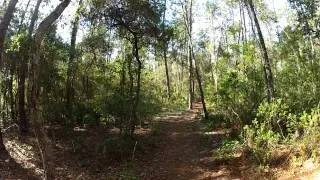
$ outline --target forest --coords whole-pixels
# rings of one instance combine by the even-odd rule
[[[320,0],[0,0],[0,179],[77,179],[129,179],[166,179],[170,180],[189,179],[201,180],[208,179],[320,179],[320,80]]]

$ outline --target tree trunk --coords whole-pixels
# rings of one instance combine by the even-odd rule
[[[198,62],[197,61],[193,52],[192,37],[192,0],[191,0],[189,10],[189,19],[187,24],[186,22],[188,28],[187,30],[188,36],[189,42],[188,40],[189,58],[189,64],[190,68],[189,70],[192,74],[193,72],[193,67],[192,69],[193,59],[195,63],[195,67],[196,79],[198,83],[200,93],[201,101],[202,102],[204,115],[207,120],[208,116],[208,112],[206,106],[205,100],[205,96],[203,91],[200,73],[199,66]],[[191,79],[189,75],[189,82],[190,84],[189,91],[193,91],[194,81],[193,76]],[[191,103],[193,102],[188,102]],[[192,93],[193,95],[193,92]]]
[[[16,66],[14,62],[13,64],[9,65],[11,66],[9,71],[10,75],[10,77],[8,81],[8,92],[9,98],[10,110],[11,120],[12,122],[16,122],[16,113],[15,102],[13,90],[14,74],[15,70],[15,66]]]
[[[32,82],[31,101],[31,116],[34,124],[35,134],[38,139],[40,152],[41,152],[45,177],[44,178],[46,179],[50,178],[50,169],[47,162],[48,158],[47,153],[51,148],[48,148],[46,142],[47,136],[43,127],[43,123],[41,121],[39,111],[39,105],[40,87],[39,83],[40,67],[41,44],[45,36],[48,32],[50,27],[59,17],[65,9],[70,3],[70,0],[64,0],[41,22],[34,36],[33,40],[31,44],[30,55],[30,60],[32,60],[32,76],[31,84]]]
[[[127,105],[127,103],[125,101],[125,94],[126,76],[126,45],[124,41],[123,40],[121,48],[122,58],[122,62],[121,75],[119,84],[120,86],[120,94],[123,99],[121,101],[121,105],[123,108],[124,109]],[[123,132],[123,123],[125,119],[125,111],[123,111],[120,113],[120,117],[118,125],[120,130],[120,134],[124,133]]]
[[[4,47],[4,42],[9,25],[14,13],[16,4],[17,4],[18,0],[11,0],[9,3],[8,7],[6,11],[0,24],[0,69],[1,69],[3,61],[2,59],[2,55]]]
[[[138,67],[137,72],[137,79],[136,92],[133,107],[133,114],[134,118],[132,122],[131,120],[131,131],[130,133],[132,137],[135,129],[135,124],[138,120],[137,108],[138,108],[139,103],[140,99],[141,75],[142,63],[139,56],[139,48],[138,46],[139,40],[136,33],[135,35],[134,33],[134,45],[133,43],[134,50],[134,54],[137,64]]]
[[[165,27],[166,11],[166,9],[167,1],[165,0],[164,5],[165,5],[165,9],[163,14],[162,27],[162,32],[164,37],[163,40],[163,54],[165,65],[166,80],[167,96],[169,99],[171,96],[170,79],[169,75],[168,64],[167,58],[168,40],[165,30],[166,30]]]
[[[72,112],[73,90],[73,81],[72,77],[74,72],[74,60],[76,56],[76,47],[75,49],[76,44],[76,40],[79,24],[79,20],[80,18],[77,10],[76,14],[77,13],[74,21],[71,35],[71,41],[69,59],[67,73],[66,95],[66,104],[67,116],[69,124],[73,124],[74,122],[72,114],[74,114]],[[80,8],[82,4],[82,0],[80,0],[78,9],[80,9]]]
[[[28,0],[28,2],[24,10],[21,15],[20,20],[21,20],[20,23],[18,32],[20,32],[23,27],[23,23],[25,18],[26,13],[29,7],[31,0]]]
[[[189,109],[192,109],[193,107],[194,96],[193,89],[193,65],[191,51],[190,47],[191,42],[190,35],[192,31],[192,0],[190,0],[190,4],[187,0],[185,0],[184,5],[185,3],[184,10],[184,17],[185,25],[187,32],[188,37],[187,41],[188,45],[186,46],[187,48],[187,57],[189,64],[189,99]]]
[[[3,142],[3,139],[1,129],[1,125],[0,127],[0,154],[6,152],[6,148]]]
[[[205,119],[208,119],[209,118],[209,114],[206,107],[204,91],[203,92],[201,77],[200,73],[199,62],[197,61],[193,52],[193,48],[191,48],[192,52],[192,56],[195,62],[195,67],[196,77],[200,93],[201,100],[203,108],[204,116]]]
[[[2,56],[4,49],[4,42],[6,35],[8,27],[13,16],[13,14],[15,10],[16,5],[18,1],[19,0],[11,0],[6,11],[2,20],[0,24],[0,72],[2,69],[2,65],[3,61]],[[4,147],[3,141],[1,127],[0,128],[0,153],[5,152],[6,150],[5,145]]]
[[[24,51],[25,55],[21,60],[20,68],[19,68],[18,89],[17,91],[18,95],[18,106],[19,120],[20,130],[21,134],[24,134],[28,132],[28,119],[26,114],[25,103],[26,105],[25,98],[26,100],[25,86],[26,76],[28,73],[28,54],[30,49],[28,48],[31,46],[27,46],[25,53]],[[34,12],[33,12],[30,24],[28,28],[28,34],[27,41],[31,42],[32,40],[32,32],[33,34],[35,24],[38,18],[39,8],[42,1],[43,0],[37,0],[37,1]]]
[[[247,6],[249,7],[253,17],[253,19],[255,23],[256,28],[260,44],[260,47],[263,58],[262,62],[263,66],[264,73],[264,77],[266,85],[268,98],[268,101],[271,102],[274,100],[275,96],[275,94],[274,85],[272,72],[270,62],[265,44],[265,43],[260,26],[255,10],[252,0],[247,0]]]
[[[171,96],[170,80],[168,67],[167,54],[167,50],[165,49],[163,53],[164,53],[165,70],[166,72],[166,81],[167,93],[167,97],[170,98]]]

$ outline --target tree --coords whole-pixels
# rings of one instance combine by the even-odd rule
[[[159,33],[157,26],[159,24],[160,20],[158,9],[154,8],[149,2],[145,1],[141,1],[137,2],[129,0],[123,0],[119,1],[111,1],[102,5],[98,3],[95,7],[98,9],[102,9],[102,15],[107,21],[107,23],[112,25],[112,27],[118,27],[121,35],[126,38],[131,42],[132,48],[132,54],[136,62],[137,69],[136,72],[136,81],[135,92],[133,92],[133,77],[131,73],[131,62],[129,62],[129,75],[131,79],[130,93],[130,97],[132,98],[130,105],[129,120],[129,130],[130,135],[133,135],[138,118],[137,110],[139,105],[140,98],[141,80],[141,75],[142,71],[143,63],[140,58],[139,51],[141,45],[144,40],[147,41],[153,37],[157,37]]]
[[[169,40],[170,36],[169,31],[170,33],[169,29],[166,29],[165,26],[167,5],[167,1],[165,0],[164,3],[164,8],[162,20],[162,37],[159,37],[162,39],[163,47],[163,56],[165,65],[166,83],[167,93],[167,97],[170,98],[171,96],[170,79],[168,67],[168,63],[167,54]]]
[[[33,42],[32,41],[32,37],[34,30],[35,24],[38,18],[39,10],[42,0],[37,0],[34,11],[33,11],[29,27],[28,28],[27,37],[25,45],[26,46],[23,53],[24,57],[21,57],[21,61],[19,69],[18,90],[17,88],[18,94],[18,106],[20,129],[21,133],[24,134],[28,132],[28,119],[26,113],[25,105],[26,103],[25,101],[26,97],[25,92],[26,88],[25,88],[27,72],[28,70],[28,61],[31,59],[28,59],[30,48],[29,43]]]
[[[8,7],[0,24],[0,51],[1,49],[0,56],[0,68],[3,62],[2,59],[2,55],[4,48],[4,43],[6,36],[7,31],[11,20],[13,16],[14,10],[15,12],[15,7],[18,1],[19,0],[11,0],[9,3]]]
[[[256,28],[257,31],[260,44],[260,48],[263,59],[262,61],[264,73],[264,75],[266,86],[268,98],[269,102],[273,101],[275,97],[275,94],[274,85],[272,72],[269,58],[262,32],[260,27],[259,20],[258,20],[252,0],[247,0],[246,3],[247,3],[248,11],[251,12]]]
[[[193,79],[193,62],[194,60],[195,67],[196,79],[198,83],[198,87],[200,92],[200,95],[204,113],[205,118],[208,119],[208,115],[209,115],[206,107],[205,100],[204,92],[202,86],[200,74],[200,71],[198,62],[195,57],[193,50],[192,37],[192,28],[193,20],[192,22],[193,17],[192,12],[192,0],[190,0],[190,3],[188,7],[189,8],[185,7],[184,17],[185,21],[185,26],[187,31],[188,39],[188,48],[189,68],[189,108],[192,109],[192,105],[194,97],[192,89],[193,89],[192,85]]]
[[[13,16],[13,14],[15,10],[16,5],[18,1],[19,0],[11,0],[9,3],[9,4],[2,20],[0,24],[0,71],[2,71],[3,54],[4,50],[4,43],[8,27]],[[4,145],[3,140],[1,129],[0,127],[0,153],[5,151],[6,150]]]
[[[73,95],[73,80],[74,62],[76,55],[76,41],[78,29],[79,27],[80,13],[79,11],[82,5],[82,0],[80,0],[79,3],[78,11],[76,13],[74,21],[72,24],[73,24],[71,35],[71,40],[70,49],[68,66],[67,73],[66,93],[66,104],[67,116],[68,120],[72,125],[73,123],[72,109]]]
[[[36,135],[39,140],[40,148],[42,159],[45,179],[48,179],[50,175],[48,166],[47,161],[47,149],[45,139],[46,133],[45,133],[41,124],[39,113],[39,100],[40,92],[39,81],[40,65],[41,45],[44,38],[48,32],[50,27],[59,17],[65,9],[70,3],[71,0],[64,0],[40,23],[33,37],[31,44],[30,53],[29,52],[30,57],[29,58],[32,63],[32,67],[31,71],[32,71],[31,81],[32,85],[31,98],[31,115],[34,125]]]

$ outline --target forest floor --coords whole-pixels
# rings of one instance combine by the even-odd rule
[[[156,148],[155,150],[143,155],[137,162],[141,173],[140,176],[146,179],[223,179],[239,179],[243,177],[242,172],[247,169],[240,156],[227,162],[217,161],[212,157],[212,154],[221,144],[222,137],[226,135],[226,131],[218,131],[205,135],[202,130],[200,121],[198,117],[200,109],[198,105],[194,110],[181,113],[177,113],[167,114],[166,116],[159,118],[159,133],[150,140],[154,143]]]
[[[49,166],[55,179],[153,179],[166,179],[170,180],[191,179],[199,180],[210,179],[317,179],[319,173],[314,168],[312,172],[302,173],[291,173],[283,168],[274,173],[257,173],[257,166],[252,163],[240,152],[231,157],[220,159],[213,155],[222,145],[223,140],[229,136],[228,130],[224,129],[220,129],[205,133],[203,126],[199,118],[200,110],[201,110],[198,104],[195,109],[191,111],[172,113],[166,113],[158,116],[153,122],[154,128],[138,128],[136,132],[137,138],[130,143],[123,142],[121,145],[113,143],[120,141],[114,132],[99,130],[79,130],[71,135],[64,132],[57,132],[52,140],[55,144],[50,153]],[[42,173],[41,164],[35,140],[31,138],[26,142],[23,143],[14,138],[6,138],[6,145],[11,156],[0,156],[0,179],[40,179]],[[119,148],[121,151],[108,151]],[[104,135],[108,132],[107,136]],[[124,149],[128,151],[122,151]]]

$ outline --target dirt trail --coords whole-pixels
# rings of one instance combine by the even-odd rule
[[[155,151],[146,153],[142,161],[139,163],[142,170],[141,176],[145,179],[223,179],[237,179],[240,170],[233,168],[238,168],[242,165],[236,163],[232,166],[211,161],[212,153],[212,148],[217,148],[219,145],[219,137],[215,137],[211,138],[211,143],[200,130],[200,121],[196,117],[200,110],[199,104],[194,110],[178,114],[170,114],[163,117],[159,118],[160,132],[157,136],[152,139],[157,149]],[[209,143],[211,147],[203,147],[204,143]]]
[[[82,143],[77,153],[67,144],[60,144],[55,149],[55,153],[52,157],[51,166],[54,170],[56,179],[123,179],[170,180],[190,180],[219,179],[223,180],[238,179],[319,179],[320,175],[320,169],[310,173],[293,173],[285,174],[280,170],[277,176],[267,175],[263,177],[261,173],[257,173],[255,165],[251,164],[243,155],[226,159],[220,159],[212,155],[220,147],[222,147],[222,140],[227,135],[225,130],[214,131],[209,133],[204,133],[198,116],[201,109],[199,103],[194,110],[180,113],[166,113],[158,117],[155,121],[159,126],[157,135],[151,135],[149,128],[145,129],[136,129],[142,133],[137,133],[139,144],[133,162],[131,160],[112,160],[102,154],[97,153],[96,150],[105,132],[97,132],[85,131],[83,134],[75,136]],[[33,157],[37,152],[34,147],[24,145],[14,140],[8,140],[6,144],[8,149],[11,153],[11,158],[8,154],[2,157],[0,153],[0,179],[40,179],[39,173],[34,173],[37,169],[41,168],[41,163],[38,158]],[[61,142],[69,142],[62,139]]]

